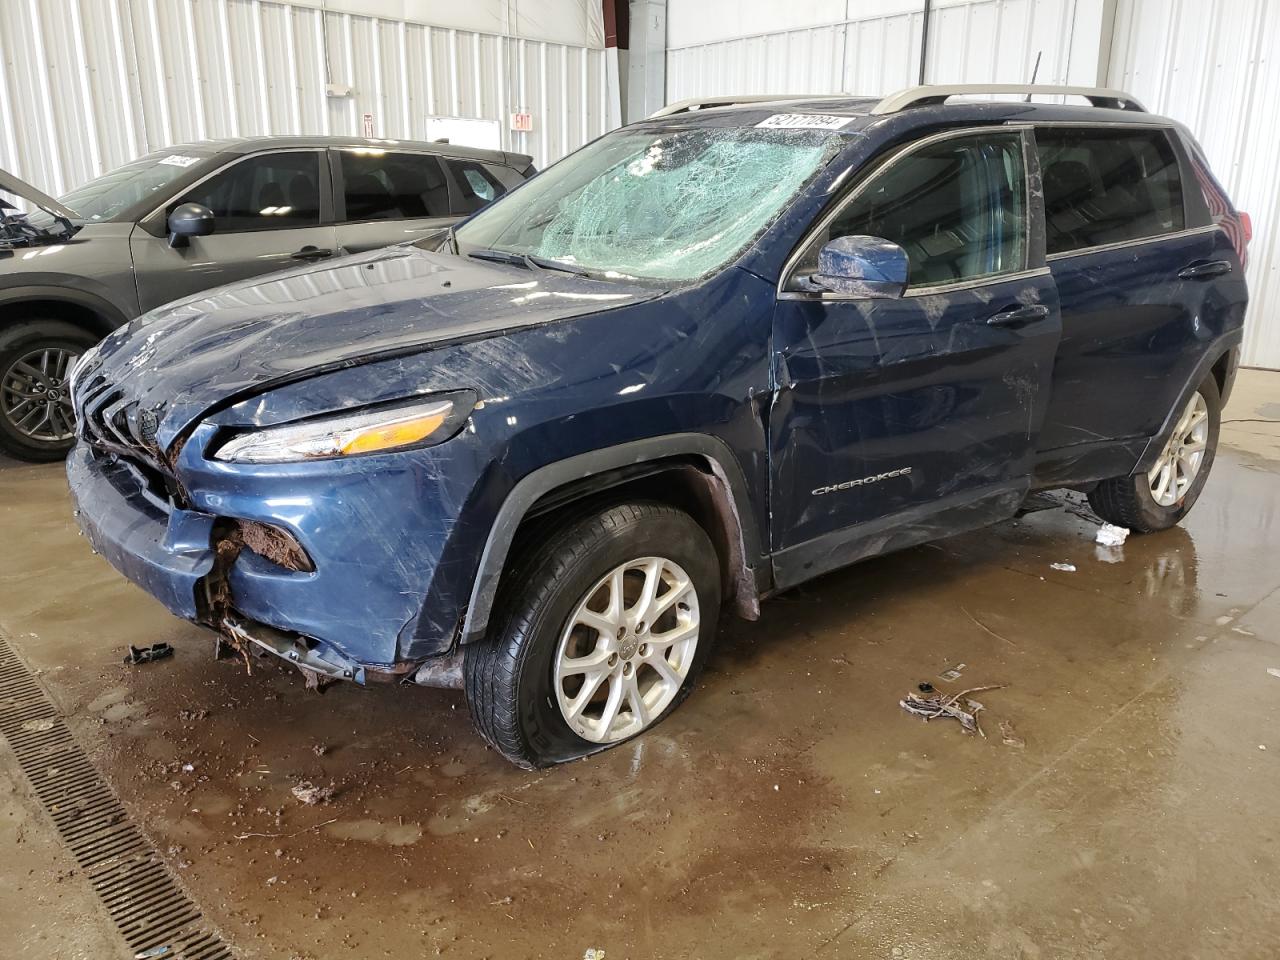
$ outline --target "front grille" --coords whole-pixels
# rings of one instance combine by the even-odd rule
[[[139,403],[98,374],[78,386],[73,401],[77,418],[77,429],[81,439],[95,449],[115,456],[125,461],[139,473],[149,489],[158,494],[169,497],[180,495],[180,490],[172,469],[156,441],[157,417],[154,411],[142,408]]]

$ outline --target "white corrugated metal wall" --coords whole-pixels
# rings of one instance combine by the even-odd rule
[[[1180,120],[1193,130],[1236,205],[1251,214],[1255,232],[1248,271],[1251,301],[1244,348],[1245,364],[1280,369],[1280,210],[1280,22],[1280,3],[1275,0],[1121,0],[1115,23],[1110,75],[1112,84],[1129,90],[1150,109]]]
[[[542,167],[606,130],[609,113],[604,49],[325,10],[311,3],[261,0],[0,0],[0,166],[55,195],[136,156],[174,143],[227,136],[274,134],[361,134],[364,114],[373,114],[375,136],[424,140],[428,115],[448,115],[498,120],[505,148],[531,154]],[[528,134],[508,130],[508,114],[517,109],[534,113],[534,130]],[[326,97],[329,80],[354,87],[351,97]]]
[[[668,49],[668,102],[693,96],[732,93],[850,92],[877,95],[918,82],[923,3],[912,9],[872,14],[856,13],[847,19],[780,32],[679,45],[677,37]],[[1037,80],[1047,83],[1096,82],[1097,48],[1075,48],[1072,42],[1078,0],[955,0],[949,5],[938,4],[933,14],[926,76],[929,82],[1018,82],[1030,79],[1038,51],[1042,54]]]

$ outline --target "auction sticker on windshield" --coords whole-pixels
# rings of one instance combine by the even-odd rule
[[[815,129],[838,130],[850,123],[853,118],[831,115],[809,114],[774,114],[754,126],[758,128],[793,129]]]
[[[200,158],[196,157],[180,155],[169,155],[157,161],[160,164],[183,167],[188,167],[198,162]]]

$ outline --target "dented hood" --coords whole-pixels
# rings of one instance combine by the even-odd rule
[[[145,442],[165,450],[183,430],[207,411],[281,383],[329,370],[427,349],[443,343],[494,335],[510,330],[549,323],[651,299],[663,293],[652,286],[623,281],[597,281],[551,270],[531,269],[397,246],[315,267],[287,271],[262,280],[231,285],[160,308],[120,328],[89,353],[74,375],[77,414],[107,417]]]

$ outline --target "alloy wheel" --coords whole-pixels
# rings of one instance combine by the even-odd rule
[[[1207,448],[1209,428],[1209,411],[1204,397],[1197,391],[1190,398],[1159,458],[1148,474],[1151,493],[1157,504],[1166,507],[1173,507],[1184,497],[1201,469]]]
[[[66,441],[74,435],[74,415],[70,393],[69,376],[80,354],[64,348],[44,348],[33,350],[18,357],[0,377],[0,414],[23,436],[45,443]]]
[[[677,696],[693,664],[699,636],[700,619],[697,592],[688,574],[676,562],[660,557],[646,557],[622,563],[597,581],[580,601],[561,635],[553,667],[556,697],[562,716],[576,735],[594,743],[612,743],[637,734],[659,718]]]

